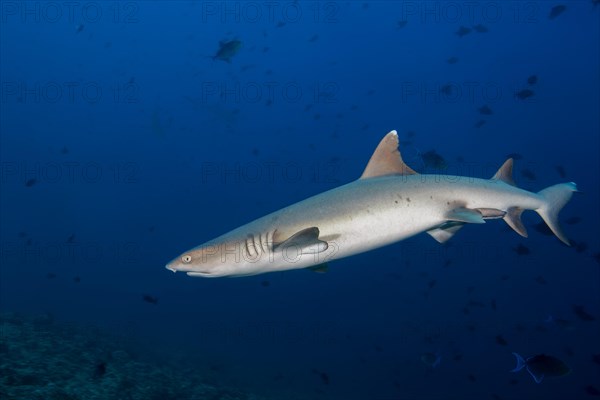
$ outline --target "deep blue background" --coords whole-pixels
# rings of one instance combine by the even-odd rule
[[[599,207],[600,65],[599,8],[590,1],[569,1],[565,12],[553,19],[547,18],[555,2],[298,2],[230,2],[81,2],[71,9],[62,2],[3,2],[1,6],[1,234],[0,305],[2,311],[49,312],[61,319],[90,322],[133,336],[183,363],[192,363],[208,380],[278,398],[411,399],[448,398],[586,398],[585,386],[598,383],[600,367],[591,357],[600,352]],[[525,214],[530,237],[524,240],[500,221],[465,228],[444,247],[423,234],[398,244],[333,263],[328,274],[294,271],[238,279],[196,280],[164,269],[166,262],[187,249],[267,213],[358,178],[379,140],[393,128],[401,135],[404,159],[423,171],[422,153],[434,149],[448,161],[447,172],[488,178],[510,153],[520,153],[514,176],[521,187],[536,191],[560,181],[576,181],[581,191],[562,212],[561,220],[579,216],[581,222],[564,226],[578,250],[536,231],[537,214]],[[514,365],[512,350],[526,356],[542,353],[556,355],[572,367],[573,374],[536,385],[526,373],[509,374]],[[212,59],[222,40],[241,40],[244,46],[228,63]],[[515,96],[532,74],[538,77],[533,97],[522,101]],[[438,351],[443,361],[433,370],[421,362],[420,355]],[[489,32],[457,36],[458,27],[484,24]],[[583,305],[597,320],[581,321],[572,311],[572,304]],[[572,322],[568,329],[543,322],[549,314]],[[141,301],[144,293],[159,297],[157,306]],[[531,254],[520,257],[514,250],[521,243]],[[487,104],[494,114],[481,116],[478,109]],[[446,83],[452,86],[451,94],[439,93]],[[558,176],[556,165],[564,167],[567,177]],[[535,181],[521,174],[525,169],[535,174]],[[330,384],[323,383],[320,372],[328,373]],[[497,344],[497,334],[509,343]]]

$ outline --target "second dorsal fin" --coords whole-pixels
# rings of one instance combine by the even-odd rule
[[[399,141],[397,133],[394,129],[386,135],[381,141],[375,150],[368,163],[363,173],[360,178],[361,179],[390,175],[407,175],[418,174],[415,171],[405,164],[398,149]]]

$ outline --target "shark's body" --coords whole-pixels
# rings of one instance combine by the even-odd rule
[[[397,148],[399,139],[393,130],[381,141],[360,179],[312,197],[253,221],[185,253],[167,265],[169,270],[186,272],[191,276],[215,277],[222,276],[244,276],[269,272],[318,266],[328,261],[354,255],[393,243],[426,231],[440,242],[444,242],[466,223],[484,223],[486,219],[502,218],[521,235],[526,236],[526,231],[520,220],[522,210],[536,210],[562,242],[568,243],[557,222],[557,213],[577,189],[574,183],[558,184],[536,194],[517,188],[512,181],[512,159],[506,162],[491,180],[459,176],[418,174],[404,164]]]

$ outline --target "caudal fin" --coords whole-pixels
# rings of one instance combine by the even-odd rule
[[[523,369],[526,365],[526,361],[518,354],[514,352],[512,354],[515,356],[517,364],[515,368],[509,372],[518,372]]]
[[[577,188],[575,183],[572,182],[568,183],[558,184],[544,189],[537,194],[542,197],[544,204],[538,209],[536,211],[542,218],[547,225],[560,240],[570,247],[570,243],[560,226],[558,220],[558,214],[563,207],[570,199],[573,192],[577,192]]]

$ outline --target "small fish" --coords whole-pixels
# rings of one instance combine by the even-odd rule
[[[432,353],[428,352],[430,353],[425,353],[420,356],[420,359],[422,363],[431,368],[435,368],[440,365],[441,359],[441,355],[437,353]]]
[[[105,362],[103,360],[95,365],[94,374],[94,378],[101,378],[106,374],[107,366]]]
[[[328,385],[329,385],[330,381],[329,375],[325,372],[318,371],[318,370],[313,368],[312,371],[312,372],[320,377],[323,384]]]
[[[536,383],[541,383],[545,377],[560,377],[568,374],[572,371],[566,364],[556,357],[550,356],[544,354],[536,355],[525,359],[515,352],[511,353],[515,356],[517,363],[516,367],[509,372],[518,372],[525,368],[530,375],[532,376]]]
[[[492,109],[489,106],[485,105],[478,109],[479,113],[483,115],[492,115],[493,113]]]
[[[581,222],[581,218],[577,216],[573,216],[565,220],[565,223],[570,225],[579,224],[577,223]]]
[[[536,180],[536,176],[534,172],[528,169],[524,169],[521,171],[521,175],[531,181],[532,181]]]
[[[466,377],[470,380],[468,381],[475,382],[476,380],[476,376],[474,374],[470,374]]]
[[[276,28],[281,28],[285,26],[286,24],[285,22],[281,21],[277,23]]]
[[[596,318],[587,312],[582,305],[572,305],[572,310],[573,312],[580,320],[588,322],[590,321],[594,321]]]
[[[455,64],[460,60],[456,57],[453,56],[447,59],[447,63],[453,65],[451,64]]]
[[[486,122],[486,121],[482,119],[475,123],[474,127],[477,128],[481,128]]]
[[[536,282],[537,283],[543,285],[547,284],[547,282],[545,278],[543,276],[539,275],[540,276],[537,276],[535,280]]]
[[[74,243],[75,239],[75,235],[74,233],[70,235],[67,240],[67,243]]]
[[[536,75],[532,75],[527,78],[527,83],[532,86],[533,85],[535,85],[538,81],[538,77]]]
[[[34,186],[37,182],[38,181],[34,178],[30,178],[32,179],[28,179],[25,184],[26,187],[30,187]]]
[[[551,236],[555,235],[553,233],[547,225],[543,222],[540,222],[535,225],[534,224],[534,229],[540,233],[547,236]]]
[[[434,150],[430,150],[422,154],[421,157],[425,167],[436,169],[443,170],[447,168],[447,164],[444,158],[440,155]]]
[[[473,26],[473,28],[476,32],[481,33],[485,33],[489,31],[489,29],[485,26],[481,24],[480,24]]]
[[[461,38],[465,36],[470,33],[471,33],[472,30],[471,29],[464,26],[460,26],[458,30],[454,33],[457,35]]]
[[[453,86],[450,84],[446,84],[440,87],[439,92],[448,96],[452,95],[453,91]]]
[[[75,276],[73,279],[73,280],[75,283],[79,283],[81,282],[81,278],[79,276]]]
[[[402,29],[407,25],[408,21],[406,20],[400,20],[398,21],[397,22],[397,29]]]
[[[497,309],[497,304],[495,299],[492,299],[490,303],[491,303],[491,306],[492,310],[496,311]]]
[[[150,295],[145,294],[142,298],[145,302],[155,305],[157,305],[158,301],[158,298]]]
[[[316,34],[310,37],[308,41],[312,43],[316,42],[318,40],[319,36],[320,35]]]
[[[497,335],[495,338],[496,343],[502,346],[507,346],[508,344],[508,342],[504,339],[502,335]]]
[[[212,58],[214,60],[219,60],[224,61],[231,64],[231,58],[237,54],[240,50],[242,46],[242,42],[234,39],[235,40],[226,41],[224,40],[219,43],[219,48],[215,54]]]
[[[583,242],[574,242],[572,244],[574,248],[577,253],[581,253],[585,252],[588,248],[588,247],[587,243]]]
[[[551,10],[548,17],[549,19],[553,19],[557,17],[563,13],[566,9],[566,6],[562,5],[556,5],[558,6],[554,6]]]
[[[265,287],[269,287],[270,285],[270,281],[266,280],[262,280],[264,281],[261,281],[261,286]]]
[[[533,96],[535,94],[534,91],[533,91],[529,89],[524,89],[519,91],[514,95],[518,98],[522,100],[524,100],[528,98]]]
[[[596,396],[600,397],[600,390],[591,385],[589,385],[585,387],[585,389],[586,393],[591,396]]]
[[[517,255],[522,256],[530,254],[530,249],[524,245],[523,244],[519,244],[516,248],[512,249],[516,252]]]
[[[85,25],[83,24],[80,24],[76,25],[76,33],[79,33],[83,31],[85,27]]]
[[[67,146],[63,146],[60,152],[61,154],[65,155],[69,153],[69,148],[68,150]]]
[[[554,167],[561,178],[566,178],[566,172],[563,166],[558,165]]]

